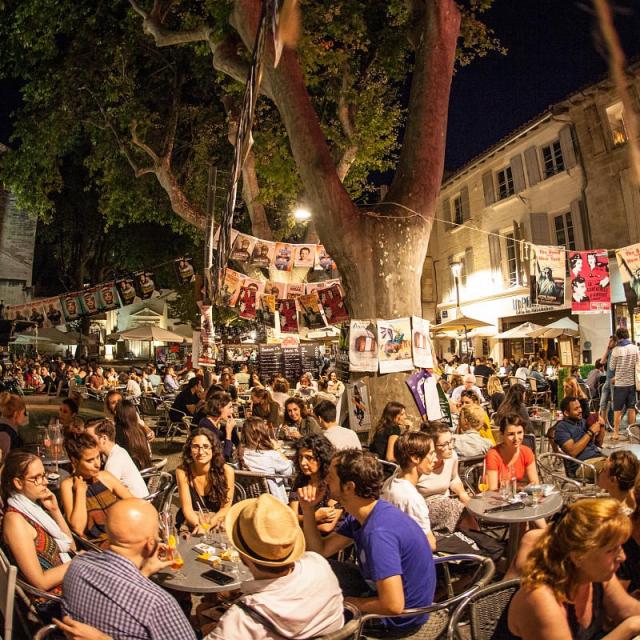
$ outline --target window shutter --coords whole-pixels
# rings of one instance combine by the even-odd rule
[[[452,255],[450,255],[447,260],[448,264],[448,269],[447,267],[448,274],[447,278],[449,291],[449,299],[452,299],[454,295],[454,291],[455,285],[453,274],[451,269],[451,265],[454,260]]]
[[[533,244],[546,246],[552,244],[550,240],[548,213],[536,213],[532,212],[530,215],[531,237],[531,241]]]
[[[448,231],[451,227],[451,204],[449,198],[444,198],[441,203],[442,211],[442,218],[443,230]]]
[[[604,152],[606,149],[605,139],[602,124],[596,105],[591,105],[585,108],[585,113],[588,124],[589,133],[593,147],[593,151],[594,155]]]
[[[532,146],[525,150],[524,155],[529,186],[533,186],[540,182],[541,178],[540,169],[538,158],[538,153],[536,147]]]
[[[516,269],[517,279],[517,283],[520,287],[526,282],[526,278],[524,275],[524,268],[521,247],[522,249],[522,243],[518,241],[523,239],[523,234],[522,225],[514,220],[513,223],[513,235],[515,243]]]
[[[485,206],[490,206],[496,201],[495,194],[493,178],[493,174],[492,171],[488,171],[483,174],[482,178]]]
[[[502,259],[501,255],[500,238],[497,234],[500,232],[498,230],[494,230],[491,235],[488,236],[490,262],[493,282],[497,284],[504,284],[504,275]]]
[[[474,270],[473,250],[472,246],[465,249],[464,266],[464,273],[465,271],[464,280],[465,285],[467,284],[469,276],[473,274]]]
[[[572,201],[570,206],[576,249],[580,250],[585,248],[583,233],[582,218],[582,208],[580,199],[577,199]]]
[[[568,124],[560,128],[559,137],[565,168],[568,169],[575,167],[577,163],[572,132],[572,126]]]
[[[518,193],[526,189],[522,156],[519,154],[510,159],[510,164],[512,172],[515,193]]]
[[[462,206],[462,215],[463,221],[469,220],[471,216],[470,213],[470,205],[469,190],[467,186],[463,186],[461,190],[460,195]]]

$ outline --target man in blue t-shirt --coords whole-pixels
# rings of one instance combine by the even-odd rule
[[[354,542],[360,573],[355,580],[349,575],[344,563],[333,563],[334,569],[348,601],[355,605],[364,613],[385,614],[380,628],[366,631],[367,636],[378,634],[386,638],[401,638],[414,632],[427,621],[427,615],[397,618],[392,616],[408,608],[424,607],[432,604],[436,580],[435,567],[430,546],[424,533],[414,520],[389,503],[378,498],[383,479],[380,463],[371,453],[355,449],[339,451],[333,458],[327,478],[331,498],[339,502],[348,514],[337,531],[324,538],[319,534],[315,516],[316,506],[323,497],[310,484],[298,490],[304,523],[304,533],[308,549],[329,558]]]
[[[598,447],[603,445],[605,430],[600,417],[597,422],[588,427],[582,415],[581,403],[578,398],[569,396],[562,399],[560,407],[563,413],[563,419],[556,423],[555,428],[554,441],[567,455],[590,464],[598,465],[604,457]],[[566,463],[568,473],[575,477],[578,467],[577,463]]]

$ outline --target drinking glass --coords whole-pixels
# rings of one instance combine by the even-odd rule
[[[178,542],[179,538],[176,530],[172,529],[167,541],[167,559],[172,560],[173,561],[170,568],[175,571],[174,578],[180,580],[186,579],[186,575],[181,570],[184,564],[184,560],[178,548]]]
[[[538,505],[542,500],[544,496],[544,493],[542,485],[533,485],[531,488],[531,493],[534,505]]]
[[[500,490],[501,497],[506,500],[510,498],[512,494],[512,489],[511,474],[506,470],[501,471],[499,480]]]
[[[488,479],[486,474],[482,474],[478,482],[478,490],[482,493],[486,492],[489,488]]]
[[[211,514],[208,509],[204,508],[199,508],[198,513],[198,520],[200,528],[204,531],[203,542],[207,544],[211,544],[211,538],[210,534],[211,524],[210,522],[211,518]]]

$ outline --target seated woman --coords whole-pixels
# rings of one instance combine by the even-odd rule
[[[514,414],[520,415],[525,424],[525,433],[534,433],[533,428],[524,399],[526,391],[525,387],[521,384],[517,383],[509,387],[506,393],[504,401],[501,403],[493,417],[494,424],[500,424],[505,417]]]
[[[303,519],[298,500],[298,489],[304,486],[310,485],[316,488],[317,495],[322,495],[323,497],[316,507],[315,516],[318,529],[322,534],[327,534],[333,531],[342,514],[342,509],[337,506],[337,502],[330,497],[328,484],[326,479],[335,449],[327,438],[320,434],[313,433],[303,437],[297,441],[294,462],[296,473],[291,492],[289,505],[297,515],[302,525]]]
[[[37,456],[27,452],[16,450],[10,453],[3,466],[0,480],[2,495],[6,508],[2,525],[3,546],[8,552],[10,558],[17,566],[22,578],[35,588],[61,596],[61,584],[69,565],[70,554],[75,548],[71,532],[60,510],[55,496],[49,489],[43,464]],[[35,600],[33,605],[40,610],[45,604]]]
[[[318,391],[312,399],[311,403],[314,408],[322,401],[327,400],[331,402],[335,405],[337,401],[337,396],[334,394],[328,391],[329,382],[327,376],[321,376],[318,381]]]
[[[294,397],[287,400],[285,404],[284,425],[287,437],[295,440],[311,433],[321,433],[321,429],[318,423],[314,417],[308,414],[304,402],[299,398]]]
[[[238,460],[241,468],[251,471],[275,475],[291,476],[293,471],[293,465],[283,454],[275,449],[274,442],[270,436],[270,429],[268,425],[261,417],[250,417],[245,420],[242,427],[240,438],[240,446],[238,450]],[[286,504],[288,503],[288,497],[284,479],[267,479],[270,493]]]
[[[482,437],[490,441],[492,445],[496,445],[495,440],[491,427],[491,423],[489,417],[481,406],[480,401],[476,393],[471,389],[466,389],[461,392],[460,399],[460,405],[461,407],[474,405],[481,409],[483,416],[483,422],[479,431]]]
[[[252,371],[249,375],[249,379],[248,386],[251,391],[255,388],[264,388],[264,385],[263,385],[259,375],[256,371]]]
[[[472,457],[485,455],[490,448],[495,445],[495,441],[489,440],[482,435],[484,429],[486,429],[485,420],[486,412],[478,405],[472,404],[462,406],[459,417],[458,428],[458,434],[455,438],[455,450],[458,455],[464,457]]]
[[[60,487],[60,493],[66,518],[74,532],[100,544],[106,543],[106,511],[116,500],[133,497],[128,489],[108,471],[101,471],[101,457],[97,442],[92,436],[85,432],[75,436],[68,437],[65,441],[65,447],[73,469],[73,474],[62,481]]]
[[[421,430],[434,440],[437,457],[436,461],[431,472],[420,476],[417,485],[418,490],[428,503],[432,528],[436,531],[454,532],[462,518],[465,506],[471,499],[465,489],[458,472],[458,457],[454,450],[452,432],[446,423],[434,421],[423,425]]]
[[[24,444],[22,437],[19,433],[20,427],[25,427],[28,423],[28,419],[26,407],[24,400],[20,396],[3,391],[0,395],[0,461],[5,460],[10,450],[15,449],[22,448]]]
[[[488,378],[486,390],[487,396],[490,402],[492,411],[496,412],[498,408],[505,398],[505,395],[500,378],[496,375],[493,375]]]
[[[283,413],[284,413],[285,404],[289,397],[289,384],[287,380],[283,378],[278,377],[274,381],[272,385],[272,399],[277,402],[280,406]]]
[[[582,499],[573,504],[564,515],[541,535],[530,553],[523,572],[520,588],[511,601],[506,619],[495,637],[528,640],[588,640],[599,638],[606,640],[630,640],[640,633],[640,603],[625,592],[615,574],[616,570],[624,558],[623,545],[630,535],[631,525],[619,502],[611,499]],[[607,633],[612,622],[615,628]]]
[[[370,443],[370,451],[377,455],[382,460],[394,462],[394,448],[395,442],[401,434],[405,427],[406,419],[406,409],[404,405],[398,402],[389,401],[384,408],[382,415],[374,432],[373,437]]]
[[[233,458],[234,449],[240,444],[238,432],[235,426],[235,420],[233,416],[233,405],[231,397],[228,393],[221,391],[216,391],[207,398],[204,409],[205,417],[200,420],[198,424],[198,428],[204,428],[210,430],[221,444],[225,461],[231,461]]]
[[[341,396],[344,393],[345,389],[344,383],[338,379],[336,371],[333,370],[329,372],[328,381],[328,386],[327,391],[337,397]]]
[[[181,465],[176,469],[176,481],[179,494],[180,508],[176,516],[176,527],[185,525],[196,534],[204,533],[198,513],[204,514],[210,526],[215,528],[222,524],[225,516],[233,501],[234,489],[234,470],[225,462],[219,442],[212,433],[210,429],[196,428],[189,436],[184,446]]]
[[[530,448],[522,444],[524,436],[525,424],[522,418],[517,413],[503,417],[500,423],[500,430],[504,441],[489,450],[485,458],[487,478],[490,492],[498,490],[501,482],[511,482],[514,478],[519,482],[525,481],[535,484],[539,482],[534,453]]]
[[[84,429],[84,421],[77,415],[79,410],[77,402],[70,398],[64,398],[59,407],[58,417],[63,429],[63,433],[65,437],[70,434],[80,434]]]
[[[281,422],[280,413],[280,405],[272,399],[270,392],[264,388],[254,388],[251,392],[251,415],[265,420],[274,433]]]
[[[394,447],[394,456],[400,468],[389,478],[383,484],[380,497],[394,505],[415,520],[424,532],[428,540],[432,550],[436,550],[436,539],[431,529],[429,510],[427,503],[416,488],[420,475],[431,473],[437,458],[435,447],[433,439],[423,432],[409,432],[401,435],[396,441]]]
[[[145,432],[139,423],[139,419],[136,406],[132,401],[124,399],[117,404],[115,414],[116,443],[125,449],[129,454],[139,470],[146,469],[152,466],[150,447]]]
[[[612,453],[606,461],[598,474],[597,485],[608,492],[611,497],[621,502],[626,513],[630,515],[636,511],[636,504],[634,488],[640,469],[640,461],[631,451],[619,450]]]

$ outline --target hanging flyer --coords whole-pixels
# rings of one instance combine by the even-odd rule
[[[378,365],[377,332],[376,325],[374,320],[351,320],[349,334],[349,370],[357,372],[374,372],[378,370]]]
[[[570,268],[570,281],[572,300],[572,312],[578,314],[588,314],[609,312],[611,307],[610,283],[608,254],[606,250],[589,250],[591,251],[570,252],[569,256]]]
[[[430,324],[428,320],[414,316],[411,318],[412,334],[412,349],[414,366],[420,368],[433,369],[433,355],[431,341],[429,335],[429,330]]]
[[[535,293],[538,304],[560,306],[564,304],[565,277],[565,251],[563,247],[551,246],[543,246],[535,245],[535,256],[532,262],[531,278],[536,280]]]
[[[392,320],[377,320],[378,340],[378,356],[380,373],[388,373],[399,372],[413,369],[413,363],[411,349],[411,322],[409,317]]]

